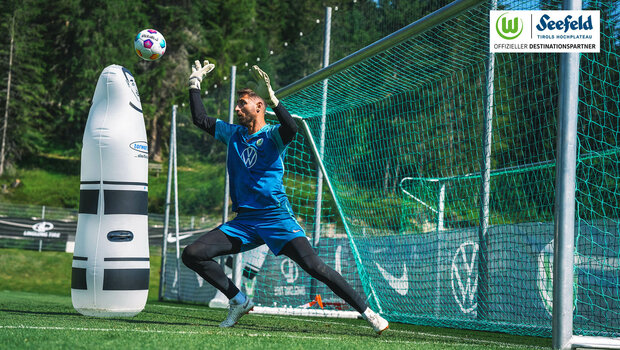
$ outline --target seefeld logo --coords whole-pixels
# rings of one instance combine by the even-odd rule
[[[512,40],[520,36],[523,31],[524,25],[523,21],[520,17],[515,17],[512,19],[507,18],[509,14],[508,12],[503,14],[497,19],[496,24],[496,30],[499,36],[507,40]],[[499,27],[501,22],[501,28]]]
[[[561,31],[565,33],[569,30],[593,30],[592,16],[590,14],[584,22],[583,16],[579,16],[577,20],[571,20],[574,16],[568,15],[562,20],[555,21],[550,19],[552,18],[548,14],[544,14],[540,19],[539,25],[536,25],[536,29],[542,32],[546,30],[557,30]]]

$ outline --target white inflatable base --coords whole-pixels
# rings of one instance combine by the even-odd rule
[[[132,317],[136,315],[142,311],[142,309],[122,310],[98,309],[89,309],[75,308],[79,313],[85,316],[100,317],[107,317],[111,318],[116,317]]]
[[[148,290],[130,291],[103,291],[99,290],[95,293],[85,290],[72,290],[71,293],[74,309],[84,316],[105,317],[132,317],[143,311],[148,295]]]

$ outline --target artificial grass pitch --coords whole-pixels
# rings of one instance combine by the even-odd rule
[[[234,328],[222,329],[217,326],[226,317],[226,310],[213,309],[203,306],[149,301],[141,313],[131,318],[99,318],[82,316],[73,309],[70,297],[66,296],[13,291],[0,291],[0,344],[7,349],[43,348],[49,349],[253,349],[400,349],[546,349],[552,344],[550,339],[514,336],[506,334],[435,328],[393,323],[383,335],[377,337],[364,320],[250,314],[243,317]]]

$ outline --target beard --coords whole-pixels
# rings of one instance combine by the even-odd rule
[[[237,115],[237,117],[239,125],[246,127],[249,127],[251,123],[251,118],[247,116],[243,115]]]

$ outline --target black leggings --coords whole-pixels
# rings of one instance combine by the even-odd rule
[[[184,249],[182,259],[185,265],[197,273],[231,300],[236,294],[240,291],[227,276],[222,268],[213,258],[218,256],[239,253],[242,242],[237,238],[229,236],[220,230],[215,229],[202,236]],[[327,285],[333,292],[344,300],[360,313],[364,312],[367,307],[360,295],[351,287],[341,275],[322,261],[311,246],[305,237],[298,237],[287,243],[280,252],[294,261],[313,277]]]

